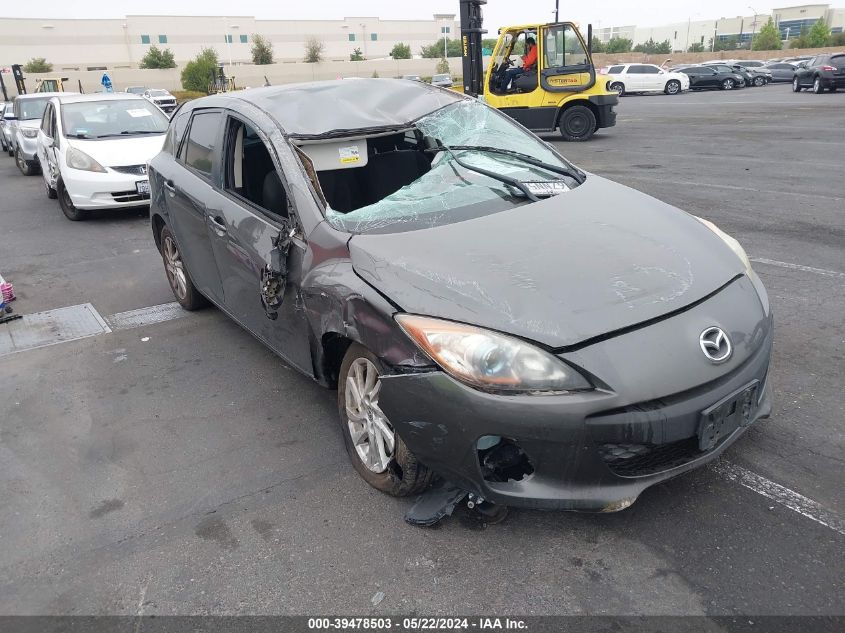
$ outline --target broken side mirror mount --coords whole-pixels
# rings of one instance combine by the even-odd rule
[[[271,320],[276,320],[284,298],[288,271],[287,260],[291,242],[296,230],[292,221],[288,219],[283,222],[282,229],[272,241],[273,248],[270,252],[270,260],[262,270],[261,277],[260,298],[267,317]]]

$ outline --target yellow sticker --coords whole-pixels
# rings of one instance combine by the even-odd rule
[[[341,163],[344,164],[355,163],[360,162],[360,155],[358,146],[339,147],[339,158]]]

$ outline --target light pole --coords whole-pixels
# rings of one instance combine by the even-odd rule
[[[556,24],[559,20],[559,0],[555,0],[555,22]]]
[[[756,34],[757,16],[757,12],[754,8],[749,5],[748,8],[754,12],[754,16],[752,26],[752,34],[750,42],[749,50],[753,50],[753,44],[754,38]]]

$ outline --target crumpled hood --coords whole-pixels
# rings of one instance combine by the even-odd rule
[[[585,183],[566,193],[504,212],[440,227],[389,234],[356,235],[348,242],[355,271],[405,311],[469,323],[531,339],[552,347],[563,347],[656,318],[699,301],[745,271],[742,263],[720,238],[693,217],[640,192],[590,174]]]
[[[71,138],[65,139],[68,144],[86,153],[102,165],[106,167],[138,165],[146,164],[161,151],[166,133],[137,136],[133,137],[95,140],[88,140]]]

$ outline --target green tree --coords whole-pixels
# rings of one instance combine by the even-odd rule
[[[764,51],[773,50],[780,50],[782,46],[780,31],[775,25],[771,16],[768,21],[760,30],[754,38],[752,48],[754,50]]]
[[[828,41],[828,46],[845,46],[845,32],[841,32],[837,33],[832,33]]]
[[[690,45],[687,52],[693,53],[697,53],[704,52],[704,46],[701,42],[697,42]]]
[[[592,53],[602,53],[606,52],[605,49],[605,45],[597,36],[593,36],[592,41]]]
[[[802,27],[798,37],[789,40],[789,48],[792,49],[809,48],[809,29],[806,27]]]
[[[829,28],[824,19],[818,19],[809,31],[807,40],[808,44],[808,48],[818,48],[826,46],[831,33]]]
[[[667,54],[672,52],[671,48],[671,44],[668,39],[661,42],[655,42],[652,37],[644,43],[640,44],[634,47],[633,51],[648,54]]]
[[[605,49],[607,53],[626,53],[631,51],[633,44],[632,40],[621,37],[612,37],[607,43]]]
[[[482,48],[488,50],[492,52],[497,42],[497,38],[483,38],[481,44],[482,42]]]
[[[350,61],[364,61],[364,57],[360,47],[356,47],[350,55]]]
[[[390,56],[394,59],[411,59],[412,55],[410,45],[400,42],[395,44],[390,53]]]
[[[165,69],[177,67],[176,66],[172,51],[169,49],[160,50],[157,46],[152,45],[142,59],[139,66],[143,69]]]
[[[445,58],[441,58],[436,67],[436,73],[441,74],[450,74],[450,67],[448,62]]]
[[[28,73],[40,73],[51,72],[53,69],[53,65],[47,62],[45,58],[41,57],[42,58],[32,58],[23,66],[23,70]]]
[[[254,65],[266,65],[274,63],[273,54],[273,47],[271,42],[263,36],[259,34],[252,34],[252,41],[251,54]]]
[[[733,35],[722,39],[718,38],[714,41],[710,39],[712,50],[717,51],[723,51],[736,50],[739,46],[739,36]]]
[[[443,57],[444,44],[442,39],[441,39],[429,45],[421,47],[421,55],[423,58],[436,59]],[[446,39],[447,57],[459,57],[462,55],[461,44],[460,40],[456,40]]]
[[[321,61],[324,49],[324,44],[317,38],[312,36],[306,41],[305,48],[305,56],[304,61],[308,63],[316,63]]]
[[[193,91],[201,92],[207,94],[209,90],[210,78],[212,72],[217,72],[218,66],[218,53],[212,48],[204,48],[194,59],[186,64],[181,73],[181,81],[183,89]]]

